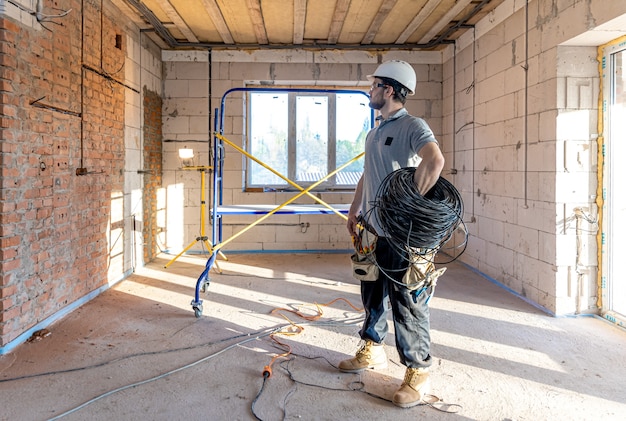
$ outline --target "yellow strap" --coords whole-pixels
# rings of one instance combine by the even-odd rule
[[[235,144],[219,133],[215,133],[215,136],[235,149],[239,152],[246,156],[276,175],[288,183],[292,186],[300,190],[300,191],[304,191],[305,189],[289,179],[288,178],[264,163]],[[307,196],[308,196],[335,213],[347,221],[347,216],[343,214],[339,211],[324,201],[320,198],[306,191]],[[359,158],[362,154],[350,161],[353,162]]]
[[[284,207],[306,194],[344,218],[348,218],[323,201],[310,193],[310,191],[354,162],[363,156],[364,152],[361,153],[325,176],[305,189],[290,180],[248,153],[220,134],[215,132],[216,137],[225,142],[241,153],[252,159],[278,176],[300,190],[302,191],[258,219],[223,242],[214,246],[212,252],[217,251],[236,238],[263,221]]]

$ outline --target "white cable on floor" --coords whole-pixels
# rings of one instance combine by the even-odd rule
[[[201,359],[186,365],[148,379],[120,387],[100,395],[76,407],[50,419],[47,421],[54,421],[71,414],[99,400],[124,390],[138,386],[161,379],[175,373],[192,367],[208,360],[236,347],[255,340],[268,336],[278,330],[282,329],[284,327],[280,327],[259,335],[240,341],[225,348],[213,354],[207,356]]]
[[[89,400],[80,405],[52,418],[47,421],[55,421],[73,413],[99,400],[125,390],[155,381],[197,365],[221,354],[243,344],[266,337],[278,332],[286,327],[290,326],[290,324],[286,324],[256,335],[233,344],[215,353],[209,355],[191,363],[148,379],[120,387],[104,393]],[[308,325],[312,324],[320,326],[347,326],[359,323],[362,319],[355,319],[348,322],[330,321],[326,322],[300,323],[302,325]]]

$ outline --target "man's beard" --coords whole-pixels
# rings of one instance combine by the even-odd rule
[[[384,99],[381,99],[377,100],[372,97],[370,97],[369,107],[375,110],[380,110],[385,104],[385,103]]]

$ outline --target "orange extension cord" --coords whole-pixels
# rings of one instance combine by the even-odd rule
[[[271,311],[270,314],[274,314],[279,313],[291,325],[286,328],[269,335],[272,340],[282,348],[287,350],[286,352],[274,356],[271,360],[269,364],[264,367],[263,371],[263,375],[266,379],[272,376],[272,366],[277,359],[287,357],[291,354],[292,350],[291,346],[283,342],[276,338],[276,335],[293,336],[300,334],[305,328],[295,323],[286,316],[282,312],[292,313],[304,320],[311,322],[319,320],[323,315],[322,307],[327,307],[338,301],[343,301],[348,304],[351,308],[358,312],[363,311],[363,308],[359,308],[355,306],[348,300],[340,297],[335,299],[328,303],[322,304],[313,303],[316,308],[316,314],[305,314],[299,309],[295,310],[286,308],[276,308]]]

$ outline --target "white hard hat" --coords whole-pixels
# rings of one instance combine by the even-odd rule
[[[412,66],[405,61],[397,60],[390,60],[380,64],[373,74],[367,76],[368,80],[372,80],[376,77],[382,77],[392,79],[398,82],[408,89],[410,96],[414,94],[416,83],[416,75]]]

